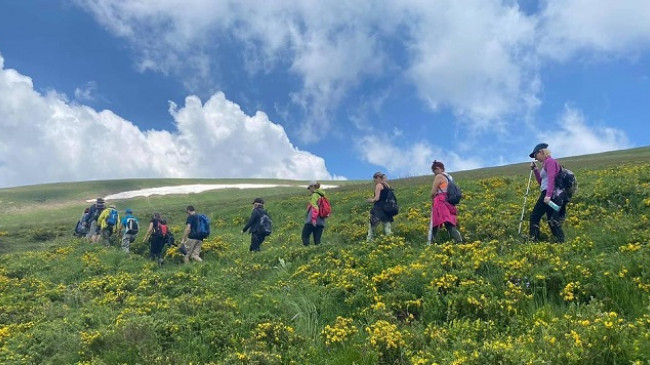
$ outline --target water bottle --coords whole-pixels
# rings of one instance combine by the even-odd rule
[[[555,203],[551,200],[549,200],[549,202],[547,204],[556,211],[559,211],[561,207]]]

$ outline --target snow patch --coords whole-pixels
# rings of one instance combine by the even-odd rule
[[[140,196],[145,197],[153,195],[186,194],[193,193],[199,193],[211,190],[224,189],[255,189],[281,187],[297,187],[306,188],[306,185],[269,184],[250,184],[242,183],[240,184],[200,184],[184,185],[161,187],[129,191],[110,195],[105,197],[105,200],[116,200],[129,199]],[[337,185],[321,185],[321,189],[337,188]],[[88,199],[87,202],[93,202],[97,199]]]

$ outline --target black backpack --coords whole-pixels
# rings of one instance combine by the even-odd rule
[[[260,233],[264,234],[266,236],[270,235],[272,232],[272,221],[269,215],[265,212],[264,212],[260,219]]]
[[[447,190],[447,202],[455,206],[456,205],[461,201],[462,197],[462,191],[461,189],[453,180],[448,174],[444,174],[448,181]]]
[[[569,202],[577,190],[578,186],[577,180],[574,174],[571,170],[567,169],[560,165],[560,170],[556,176],[555,181],[554,196],[560,197],[563,204]]]
[[[387,189],[387,193],[385,201],[383,203],[383,210],[385,214],[392,217],[399,213],[399,208],[396,197],[394,193],[393,189],[386,186],[383,188]]]

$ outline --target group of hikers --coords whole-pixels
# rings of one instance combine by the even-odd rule
[[[546,143],[537,144],[529,156],[542,164],[541,170],[532,161],[526,197],[533,173],[540,187],[540,194],[530,216],[529,236],[532,241],[540,241],[540,221],[545,214],[550,228],[557,242],[564,242],[565,238],[562,226],[566,216],[566,206],[573,192],[567,184],[558,183],[558,178],[573,174],[553,159]],[[142,242],[149,243],[151,259],[162,263],[164,246],[177,246],[187,264],[191,260],[202,261],[200,255],[202,243],[210,234],[209,219],[204,214],[198,214],[193,206],[188,206],[186,223],[180,245],[176,244],[174,236],[159,213],[153,213]],[[92,243],[102,242],[109,246],[111,236],[116,233],[121,236],[121,249],[128,253],[140,230],[140,224],[130,208],[121,219],[114,203],[107,207],[104,198],[97,198],[95,203],[85,210],[75,229],[75,235],[84,236]],[[460,243],[464,241],[458,229],[457,210],[456,204],[460,201],[462,193],[450,174],[446,173],[443,162],[434,160],[431,167],[434,177],[431,189],[432,206],[427,243],[431,244],[436,241],[440,228],[444,227],[454,242]],[[385,236],[392,234],[392,223],[399,210],[396,197],[384,173],[376,172],[373,176],[374,196],[366,201],[373,204],[370,213],[367,240],[372,241],[378,226],[382,223]],[[303,246],[309,246],[312,236],[314,245],[320,245],[327,220],[331,213],[330,202],[318,181],[311,181],[307,187],[309,195],[301,237]],[[272,221],[264,206],[263,198],[254,198],[251,216],[241,231],[251,235],[249,251],[258,253],[265,239],[272,232]]]
[[[74,234],[79,237],[84,237],[91,243],[96,243],[101,240],[105,245],[109,246],[111,237],[115,234],[120,236],[121,247],[124,252],[129,253],[131,246],[140,231],[140,221],[133,215],[133,211],[129,207],[125,211],[125,216],[121,217],[114,203],[106,207],[105,200],[99,197],[93,205],[86,209],[75,227]],[[193,206],[186,206],[187,218],[180,245],[177,245],[175,238],[168,226],[166,221],[158,212],[154,212],[142,241],[149,244],[149,257],[162,265],[163,259],[163,247],[177,246],[179,250],[184,256],[184,262],[188,264],[189,260],[202,261],[200,256],[202,241],[210,235],[209,220],[205,215],[198,214]]]

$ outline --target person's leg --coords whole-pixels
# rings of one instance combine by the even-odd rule
[[[565,240],[565,236],[562,228],[562,224],[566,215],[566,205],[563,205],[558,212],[553,211],[549,216],[548,221],[549,227],[552,233],[555,237],[558,243],[563,243]]]
[[[259,252],[261,244],[264,238],[264,236],[256,233],[251,233],[251,244],[249,250],[249,251],[254,252]]]
[[[384,222],[384,231],[385,235],[391,235],[392,233],[392,226],[391,222]]]
[[[453,239],[455,243],[462,243],[462,237],[460,233],[456,227],[452,224],[449,222],[445,222],[445,226],[447,231],[452,239]]]
[[[374,236],[374,228],[371,222],[370,224],[369,222],[368,226],[367,241],[369,241],[373,240]]]
[[[121,247],[124,252],[129,253],[130,251],[130,245],[132,242],[132,237],[133,235],[128,234],[124,234],[124,235],[121,242]]]
[[[531,213],[530,218],[529,233],[531,238],[535,241],[539,241],[540,237],[540,222],[542,217],[547,211],[547,206],[543,200],[546,192],[541,192],[539,197]]]
[[[309,246],[310,242],[310,237],[313,230],[313,225],[309,223],[306,223],[303,227],[302,233],[301,236],[302,240],[302,244],[305,246]]]
[[[201,262],[203,261],[200,257],[201,248],[202,244],[202,240],[196,240],[195,239],[196,243],[193,248],[192,252],[193,253],[189,256],[196,261]]]
[[[313,228],[315,245],[319,245],[321,243],[322,233],[323,235],[324,226],[317,226]]]
[[[195,247],[200,241],[193,239],[188,239],[186,243],[185,244],[186,249],[186,253],[184,256],[184,263],[189,263],[190,259],[194,253]]]
[[[86,234],[86,238],[90,241],[92,242],[92,238],[96,229],[97,225],[97,222],[95,221],[91,221],[89,228]]]

